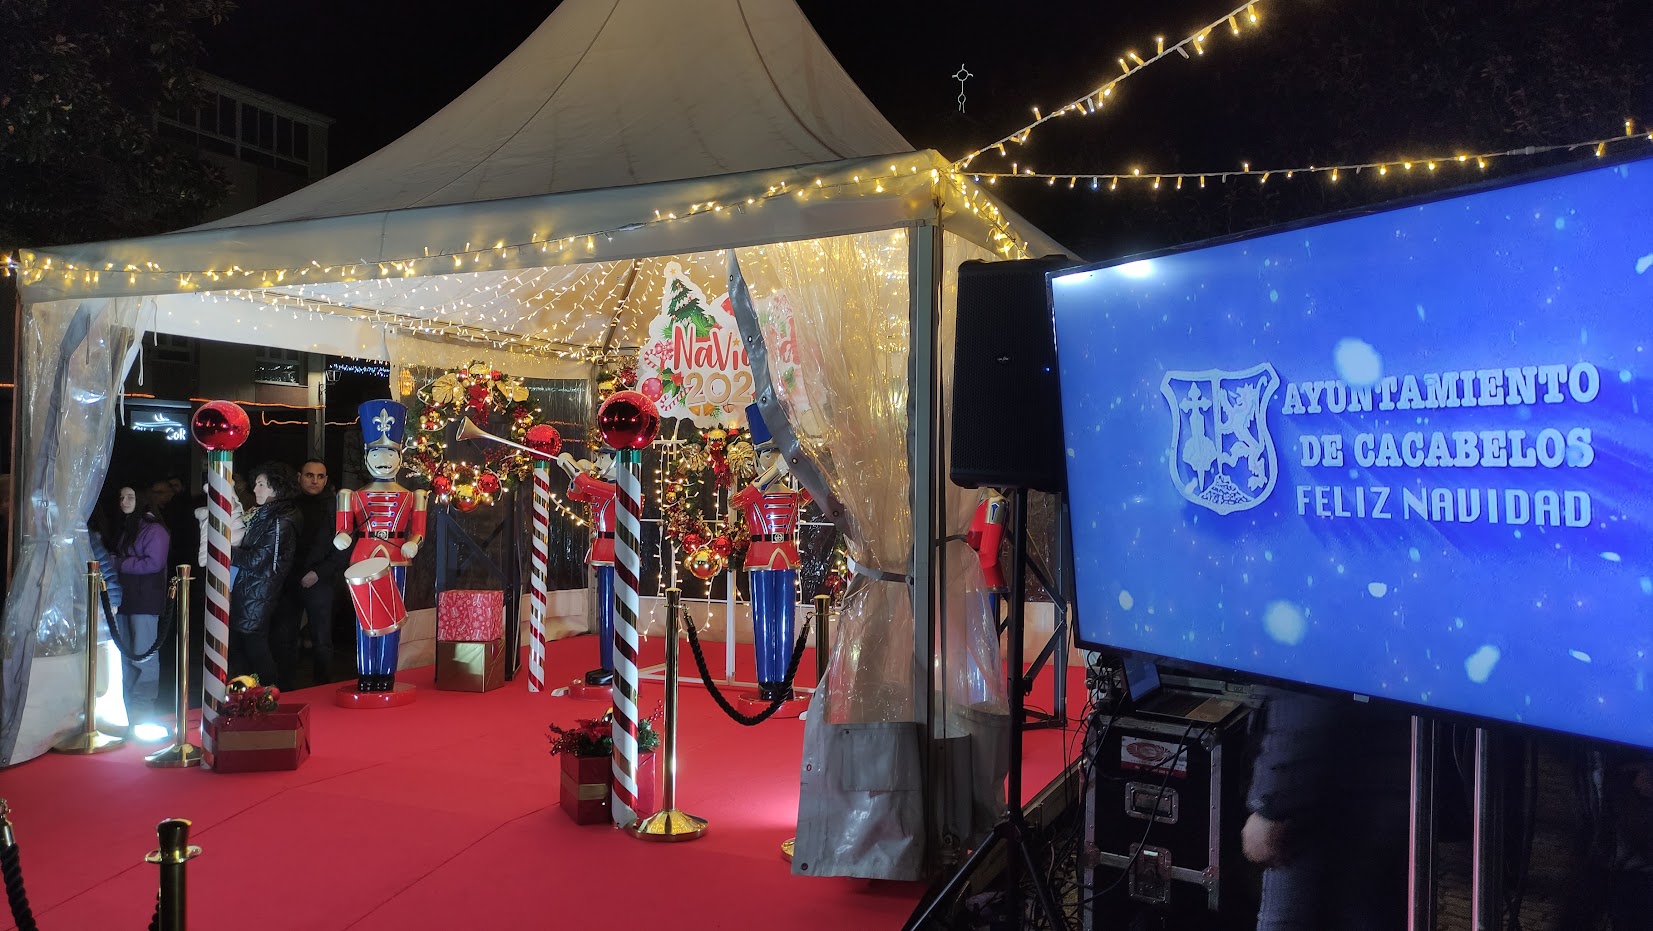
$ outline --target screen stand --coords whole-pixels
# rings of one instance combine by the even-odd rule
[[[1434,859],[1436,818],[1435,789],[1435,756],[1439,725],[1432,719],[1412,716],[1410,818],[1408,863],[1408,884],[1409,898],[1407,931],[1434,931],[1436,924]]]
[[[1066,928],[1065,921],[1030,849],[1023,805],[1023,776],[1022,769],[1025,699],[1030,684],[1023,674],[1025,662],[1024,640],[1027,560],[1027,491],[1022,488],[1007,489],[1012,509],[1012,551],[1008,634],[1009,765],[1007,779],[1007,808],[1005,814],[946,884],[910,918],[903,931],[949,927],[947,911],[974,873],[986,863],[1000,845],[1009,844],[1004,869],[997,882],[1003,895],[1003,913],[1016,928],[1022,926],[1024,881],[1032,886],[1035,902],[1047,928]]]
[[[1474,735],[1471,889],[1471,931],[1497,931],[1501,928],[1502,880],[1502,781],[1495,733],[1487,728],[1475,728]]]

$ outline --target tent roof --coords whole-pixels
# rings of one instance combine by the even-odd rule
[[[460,97],[398,140],[344,170],[277,201],[203,226],[219,228],[645,184],[913,151],[910,146],[855,86],[792,0],[565,0],[519,48]]]
[[[23,292],[29,303],[103,296],[146,297],[155,307],[144,323],[153,330],[348,355],[384,356],[387,330],[513,345],[528,340],[536,352],[564,358],[624,339],[640,324],[641,305],[614,296],[650,279],[648,259],[934,223],[1001,254],[1059,252],[1061,248],[960,176],[934,151],[913,151],[845,75],[791,0],[566,0],[521,47],[461,97],[399,140],[349,168],[268,205],[201,227],[159,236],[24,252]]]

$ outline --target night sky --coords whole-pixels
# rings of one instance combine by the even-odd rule
[[[1017,156],[1042,171],[1220,171],[1241,166],[1319,164],[1567,142],[1612,135],[1627,117],[1653,119],[1653,87],[1644,50],[1653,44],[1653,23],[1642,0],[1465,0],[1446,9],[1425,0],[1356,5],[1323,0],[1263,0],[1260,26],[1236,38],[1218,29],[1201,59],[1167,59],[1124,83],[1103,115],[1043,128]],[[829,48],[875,104],[914,145],[955,157],[1024,126],[1036,104],[1051,109],[1101,84],[1127,50],[1150,53],[1159,34],[1172,42],[1237,6],[1237,0],[1118,4],[1049,0],[1018,4],[968,2],[945,5],[834,0],[802,0],[799,4]],[[247,0],[224,25],[205,31],[206,70],[332,116],[331,166],[335,171],[393,140],[452,100],[506,56],[556,8],[557,0],[475,0],[466,4],[414,5],[386,0]],[[1443,187],[1438,178],[1406,187],[1403,182],[1341,184],[1298,181],[1257,188],[1237,182],[1203,193],[1054,191],[1023,181],[995,189],[1042,228],[1086,258],[1101,258],[1352,207]],[[956,72],[962,62],[975,75],[966,86],[966,113],[958,113]],[[1540,159],[1510,159],[1505,171],[1542,167]]]

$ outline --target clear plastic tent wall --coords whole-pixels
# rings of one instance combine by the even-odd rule
[[[946,835],[966,843],[988,826],[1003,800],[1005,696],[996,635],[975,569],[974,594],[953,582],[937,640],[934,735],[942,748],[940,764],[926,771],[921,725],[926,711],[915,706],[924,659],[915,656],[910,574],[914,544],[909,457],[910,317],[909,232],[898,230],[739,249],[742,273],[750,285],[765,340],[788,334],[794,343],[795,369],[768,351],[769,377],[801,449],[847,512],[838,519],[857,571],[837,620],[826,682],[812,701],[806,732],[794,870],[800,874],[919,879],[925,869],[926,804]],[[956,271],[942,280],[943,371],[950,371],[951,326],[956,299]],[[962,534],[974,510],[972,495],[949,491],[946,526]],[[946,266],[989,255],[952,235],[945,237]],[[970,580],[973,558],[966,547],[962,556],[948,555],[953,580]]]
[[[26,307],[21,328],[16,481],[23,492],[16,558],[0,636],[0,766],[37,756],[79,725],[84,701],[86,633],[86,574],[91,555],[85,523],[107,470],[125,374],[140,336],[142,298],[130,297],[47,302]]]

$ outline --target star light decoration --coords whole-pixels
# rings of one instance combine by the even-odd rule
[[[529,405],[529,393],[521,378],[506,376],[486,363],[474,361],[459,369],[448,372],[417,390],[418,410],[412,418],[403,461],[412,474],[428,479],[437,499],[467,513],[482,504],[491,504],[517,480],[528,476],[534,459],[525,452],[497,443],[483,443],[483,458],[476,462],[448,457],[450,429],[467,417],[486,431],[532,447],[539,409]]]

